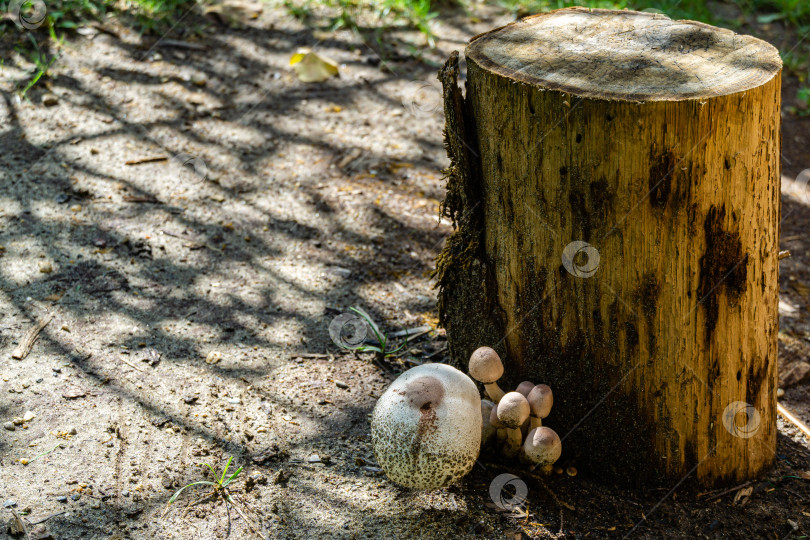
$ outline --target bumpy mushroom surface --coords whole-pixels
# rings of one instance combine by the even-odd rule
[[[548,416],[553,405],[553,394],[551,389],[548,385],[540,384],[531,389],[527,397],[531,410],[529,430],[542,426],[542,419]]]
[[[449,365],[428,363],[413,368],[400,375],[388,388],[379,399],[372,414],[371,425],[372,442],[377,461],[390,479],[403,486],[428,490],[450,485],[468,473],[472,468],[479,454],[482,431],[482,416],[481,400],[475,384],[467,375]]]
[[[486,392],[492,401],[497,404],[505,394],[495,382],[503,375],[503,365],[496,351],[489,347],[484,346],[477,349],[473,352],[470,358],[468,368],[470,375],[476,380],[484,384]]]
[[[530,408],[527,399],[521,394],[517,392],[510,392],[505,394],[497,406],[497,413],[498,419],[504,426],[507,432],[505,441],[502,450],[506,457],[513,457],[518,454],[523,439],[520,427],[530,415]]]
[[[520,456],[522,461],[535,464],[536,466],[549,467],[558,460],[561,454],[561,441],[557,433],[553,430],[547,427],[539,427],[531,430],[526,438],[521,449]]]

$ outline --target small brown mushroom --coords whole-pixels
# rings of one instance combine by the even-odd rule
[[[496,442],[498,446],[502,445],[506,438],[506,429],[504,425],[498,418],[497,410],[498,406],[497,404],[492,407],[489,420],[490,424],[496,431]]]
[[[522,381],[515,390],[528,398],[529,392],[535,387],[534,383],[527,381]]]
[[[535,387],[534,383],[527,381],[522,381],[515,390],[528,398],[529,392]],[[524,439],[531,427],[529,418],[521,426],[521,432]]]
[[[505,394],[495,382],[503,375],[503,365],[496,351],[489,347],[480,347],[473,352],[470,358],[469,365],[469,372],[472,378],[484,384],[486,393],[496,405]]]
[[[526,398],[521,394],[517,392],[510,392],[505,394],[497,406],[497,412],[498,420],[503,424],[506,429],[506,439],[503,444],[502,451],[505,457],[513,457],[517,455],[520,449],[523,438],[520,427],[528,417],[530,413],[530,407]]]
[[[551,389],[548,385],[540,384],[533,387],[527,397],[531,410],[529,430],[542,426],[542,419],[548,417],[553,404],[553,394]]]
[[[531,430],[523,444],[520,453],[520,460],[526,463],[531,463],[549,472],[551,467],[559,458],[561,454],[561,441],[557,433],[553,430],[547,427],[539,427]]]

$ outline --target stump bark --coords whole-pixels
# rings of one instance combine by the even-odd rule
[[[546,424],[563,438],[564,459],[613,480],[660,483],[693,475],[705,486],[736,482],[756,476],[773,462],[776,445],[776,373],[778,317],[778,244],[780,216],[780,58],[776,49],[763,41],[692,21],[674,21],[662,15],[639,12],[570,8],[534,16],[474,38],[466,50],[466,96],[458,88],[458,55],[454,53],[439,74],[444,87],[445,141],[451,163],[443,211],[456,226],[437,261],[440,319],[446,329],[452,362],[464,370],[472,350],[485,344],[494,347],[505,361],[504,390],[524,380],[551,385],[556,401]]]

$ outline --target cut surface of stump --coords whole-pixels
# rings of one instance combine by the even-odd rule
[[[641,12],[575,9],[537,15],[478,37],[465,53],[484,68],[501,76],[545,88],[569,92],[582,96],[629,100],[673,100],[717,96],[755,88],[771,80],[781,70],[781,60],[777,50],[766,42],[694,21],[674,21],[665,16]]]
[[[703,484],[730,483],[758,476],[773,462],[776,442],[776,370],[778,318],[778,247],[780,204],[780,59],[776,49],[762,41],[691,21],[673,21],[659,14],[570,8],[528,18],[477,37],[468,45],[466,96],[457,86],[457,55],[441,70],[446,118],[446,144],[451,161],[444,210],[457,227],[437,261],[440,319],[446,329],[452,361],[461,368],[478,346],[493,346],[505,361],[504,389],[525,380],[552,386],[556,405],[544,423],[561,434],[565,456],[597,475],[630,482],[671,482],[692,474]]]

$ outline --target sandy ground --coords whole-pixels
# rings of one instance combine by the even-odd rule
[[[0,489],[6,522],[15,510],[41,538],[248,538],[252,534],[245,516],[268,538],[359,538],[682,537],[786,537],[810,530],[806,502],[810,492],[799,472],[810,469],[809,441],[781,419],[777,466],[746,495],[704,493],[686,481],[675,490],[621,491],[581,476],[556,475],[544,480],[522,475],[529,488],[528,515],[499,512],[489,496],[488,483],[511,466],[484,461],[462,484],[425,495],[389,483],[376,466],[369,438],[368,413],[395,373],[421,361],[441,361],[446,344],[441,329],[422,336],[399,358],[380,366],[368,356],[341,352],[328,338],[329,321],[355,304],[367,310],[389,331],[436,324],[435,295],[428,274],[451,226],[438,220],[446,158],[441,144],[442,116],[435,67],[472,35],[506,22],[508,17],[484,11],[473,25],[463,13],[449,14],[437,24],[438,51],[426,51],[418,34],[397,31],[383,38],[404,52],[384,60],[352,32],[313,32],[279,11],[269,11],[232,29],[194,20],[185,30],[200,30],[201,36],[183,38],[195,47],[151,43],[115,24],[66,42],[51,78],[20,101],[13,90],[24,74],[8,61],[0,82],[0,424],[34,413],[35,418],[0,432]],[[784,248],[794,253],[782,266],[783,328],[793,359],[806,359],[808,283],[806,231],[810,210],[799,173],[807,163],[807,119],[785,116]],[[201,485],[189,488],[171,508],[166,503],[177,488],[207,476],[202,461],[220,470],[230,456],[244,470],[233,484],[238,510],[213,498],[187,509],[207,492]],[[318,84],[302,84],[287,64],[299,46],[313,47],[340,63],[340,77]],[[51,312],[53,317],[26,358],[11,359],[27,330]],[[809,422],[806,385],[800,383],[787,391],[784,402]],[[793,100],[795,81],[786,80],[785,101]],[[55,96],[55,105],[42,104],[45,93]]]

